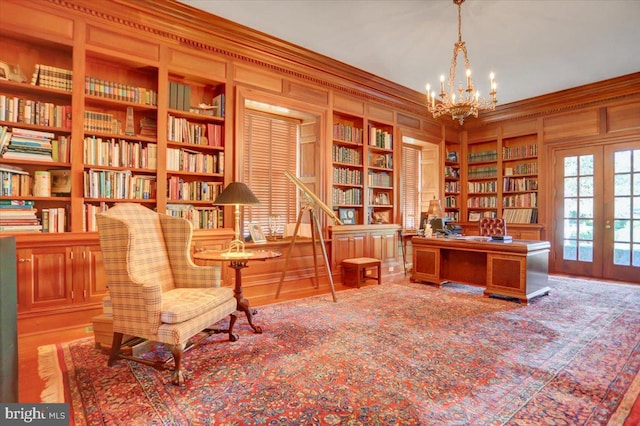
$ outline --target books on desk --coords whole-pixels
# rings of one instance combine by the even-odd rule
[[[508,242],[512,242],[512,237],[507,235],[493,235],[495,236],[491,236],[491,241],[494,242],[503,242],[507,243]]]

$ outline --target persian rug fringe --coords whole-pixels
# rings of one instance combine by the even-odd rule
[[[56,343],[49,345],[38,347],[38,372],[40,377],[45,383],[45,387],[41,394],[41,402],[50,403],[64,403],[64,382],[62,373],[59,362]]]

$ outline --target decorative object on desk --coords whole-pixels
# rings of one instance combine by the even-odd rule
[[[216,198],[213,205],[230,205],[234,206],[235,224],[235,239],[230,243],[228,253],[230,257],[241,257],[246,256],[244,244],[240,237],[240,206],[253,205],[258,205],[261,203],[245,183],[238,182],[231,182]]]
[[[53,170],[49,170],[51,178],[51,193],[54,195],[64,196],[68,196],[71,191],[71,173],[69,169],[57,169]]]
[[[270,235],[272,240],[277,240],[278,236],[278,235],[282,229],[283,223],[283,219],[282,215],[277,215],[273,214],[269,216],[269,227],[271,235]]]
[[[343,225],[352,225],[356,223],[355,218],[355,209],[353,208],[340,208],[339,211],[339,218]]]
[[[436,95],[435,91],[431,92],[431,87],[428,83],[426,87],[427,97],[427,107],[435,119],[443,115],[451,115],[452,119],[458,120],[461,126],[466,118],[470,116],[477,117],[480,110],[486,110],[490,111],[494,110],[497,102],[496,94],[497,90],[493,72],[490,73],[490,93],[491,99],[481,98],[479,91],[476,91],[471,77],[471,71],[465,42],[462,40],[461,25],[461,5],[465,0],[453,0],[453,2],[458,8],[458,41],[454,45],[453,57],[450,67],[446,90],[445,89],[445,77],[443,73],[440,78],[440,100],[436,104]],[[466,90],[460,81],[458,89],[455,86],[456,82],[457,58],[461,52],[464,56],[466,75]]]
[[[266,238],[262,229],[259,223],[249,223],[248,226],[252,241],[255,243],[266,243]]]

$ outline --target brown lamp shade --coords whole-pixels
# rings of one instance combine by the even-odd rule
[[[433,199],[429,201],[428,214],[431,217],[436,217],[440,218],[444,216],[444,213],[441,204],[440,200],[434,199]]]
[[[214,205],[258,205],[261,203],[246,184],[239,182],[232,182],[217,196],[213,204]]]

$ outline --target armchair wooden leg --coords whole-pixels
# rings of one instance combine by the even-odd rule
[[[233,331],[234,326],[237,319],[237,315],[236,313],[232,313],[231,315],[230,313],[230,320],[228,332],[229,336],[229,341],[234,342],[238,340],[239,338],[238,334],[234,334]]]
[[[184,345],[171,345],[170,348],[174,359],[175,367],[172,374],[171,380],[172,384],[180,386],[184,385],[185,379],[181,364],[184,351]]]
[[[108,362],[108,366],[110,367],[114,365],[116,361],[120,358],[120,350],[123,338],[123,333],[115,332],[114,331],[113,336],[111,350]]]

